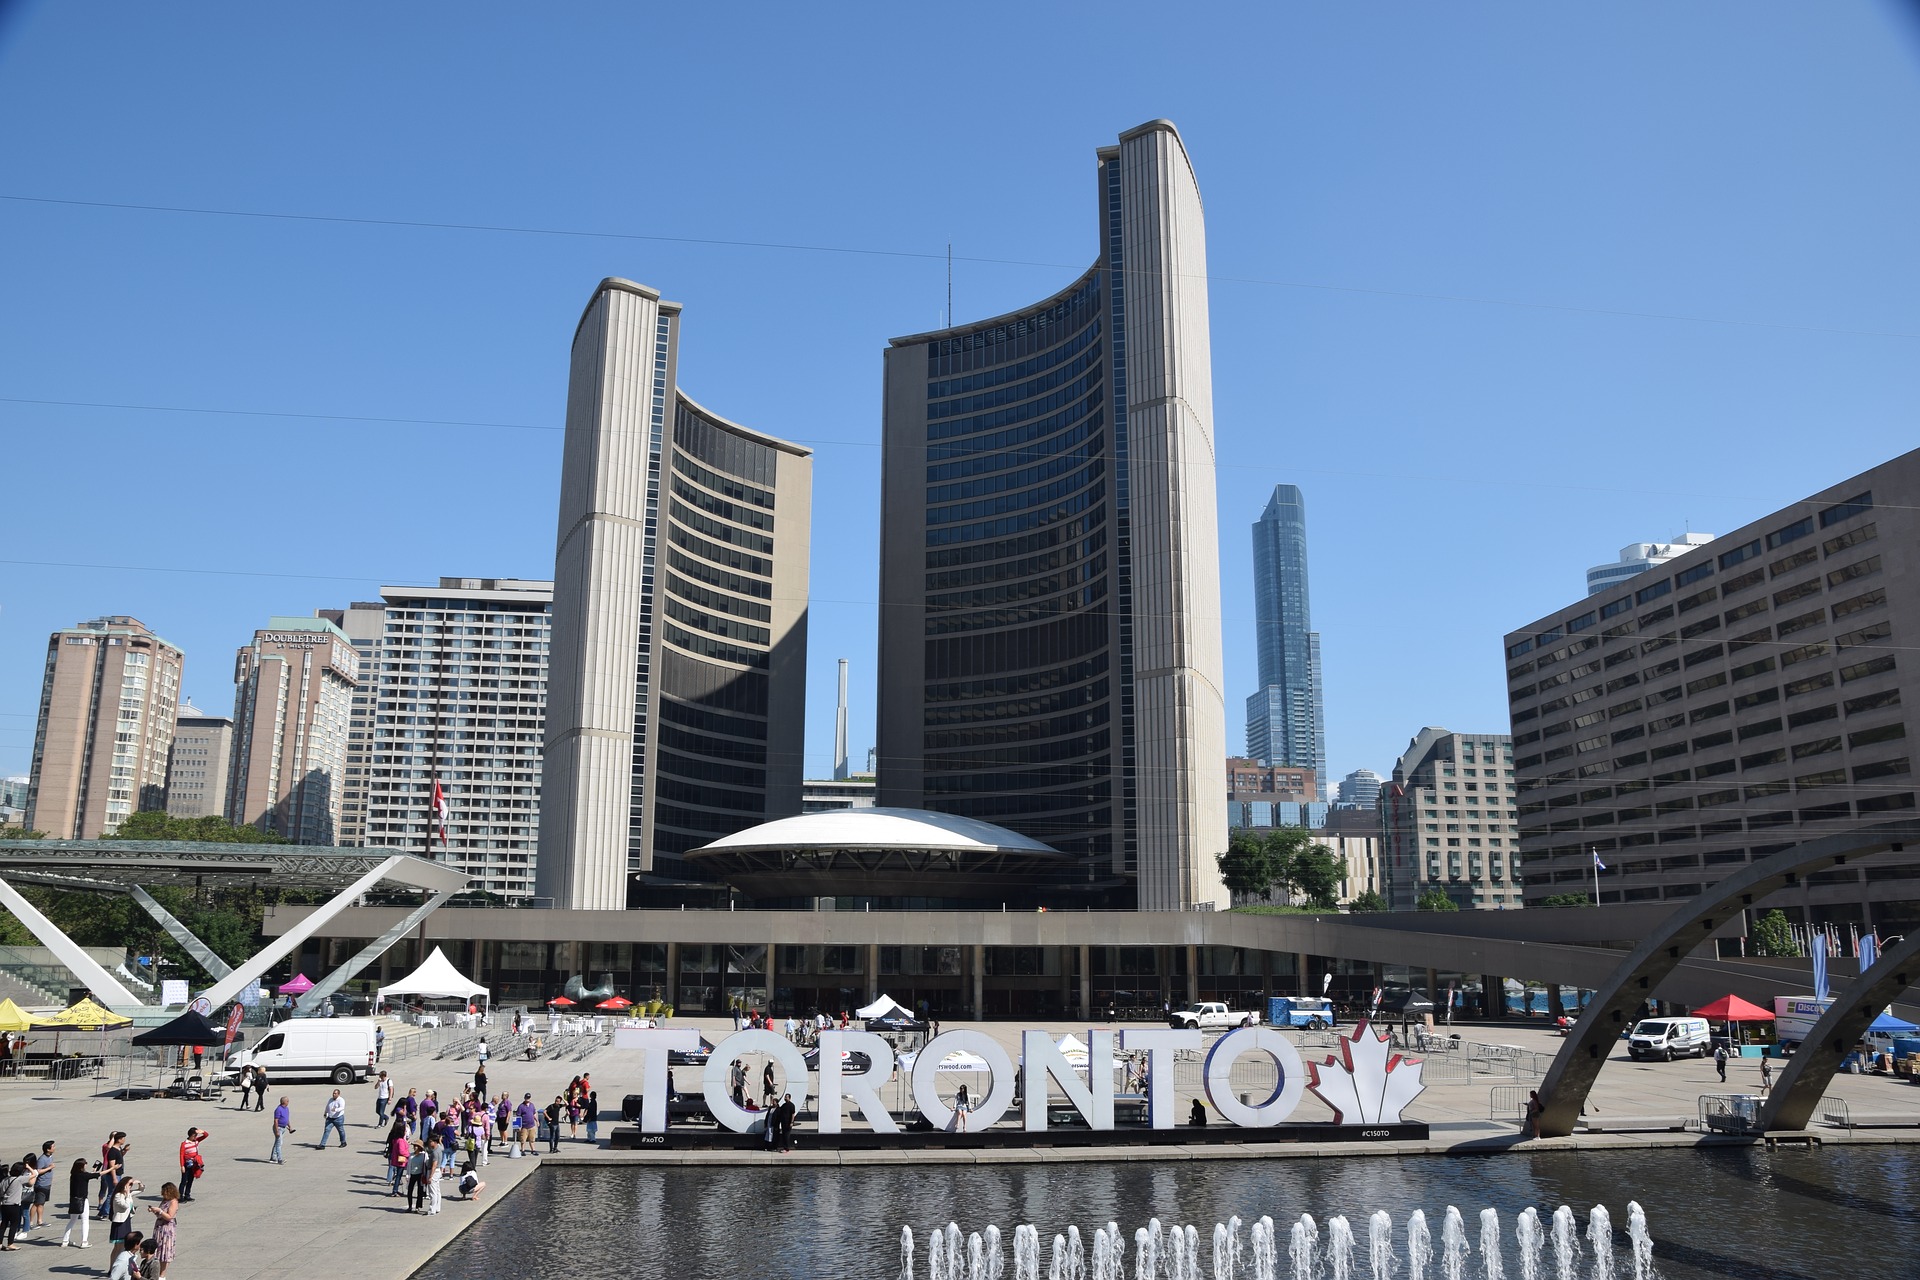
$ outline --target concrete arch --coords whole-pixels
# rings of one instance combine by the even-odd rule
[[[1564,1136],[1572,1133],[1586,1098],[1613,1046],[1630,1024],[1629,1015],[1638,1012],[1668,976],[1733,913],[1744,910],[1781,889],[1796,886],[1805,875],[1846,865],[1851,859],[1902,848],[1905,843],[1920,840],[1920,826],[1910,820],[1873,826],[1806,841],[1745,867],[1678,909],[1624,960],[1595,995],[1538,1090],[1544,1104],[1538,1127],[1542,1136]]]
[[[1839,993],[1785,1066],[1771,1095],[1760,1111],[1757,1127],[1762,1131],[1804,1129],[1844,1057],[1859,1041],[1879,1011],[1920,977],[1920,930],[1909,934],[1879,957],[1857,980]]]

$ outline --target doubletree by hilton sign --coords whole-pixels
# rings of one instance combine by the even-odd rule
[[[1385,1038],[1362,1022],[1338,1042],[1339,1055],[1307,1064],[1291,1041],[1271,1027],[1245,1027],[1220,1036],[1206,1053],[1203,1076],[1207,1100],[1224,1120],[1245,1128],[1272,1127],[1287,1119],[1309,1090],[1333,1108],[1336,1125],[1382,1125],[1400,1122],[1403,1109],[1422,1091],[1420,1063],[1392,1053]],[[999,1042],[981,1031],[955,1030],[934,1038],[914,1059],[908,1071],[913,1098],[921,1114],[937,1128],[945,1128],[954,1116],[936,1089],[936,1073],[952,1054],[973,1054],[990,1083],[969,1116],[969,1129],[983,1129],[1001,1121],[1014,1102],[1016,1070],[1021,1074],[1022,1118],[1029,1133],[1047,1129],[1050,1080],[1093,1131],[1114,1129],[1113,1072],[1096,1064],[1111,1064],[1117,1033],[1100,1028],[1086,1034],[1089,1067],[1084,1076],[1046,1031],[1026,1030],[1021,1035],[1023,1060],[1017,1067]],[[879,1095],[897,1067],[893,1047],[878,1034],[862,1031],[825,1031],[820,1034],[818,1132],[839,1134],[850,1103],[876,1133],[899,1133],[898,1124]],[[809,1072],[800,1050],[779,1032],[746,1029],[721,1041],[704,1067],[703,1090],[706,1105],[719,1123],[737,1132],[749,1132],[764,1116],[735,1106],[727,1086],[730,1064],[747,1054],[765,1054],[780,1064],[797,1109],[805,1110]],[[700,1049],[700,1035],[693,1029],[619,1028],[614,1046],[645,1052],[640,1128],[647,1134],[667,1131],[669,1054]],[[1201,1031],[1150,1027],[1119,1032],[1119,1049],[1145,1052],[1148,1067],[1147,1112],[1151,1128],[1175,1128],[1174,1064],[1177,1053],[1203,1049]],[[1249,1052],[1267,1054],[1278,1070],[1278,1085],[1264,1102],[1243,1102],[1229,1084],[1234,1063]],[[866,1070],[849,1071],[842,1052],[866,1055]]]

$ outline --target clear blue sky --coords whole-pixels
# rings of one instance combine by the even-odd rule
[[[1093,149],[1154,116],[1179,124],[1199,173],[1208,218],[1230,744],[1253,680],[1249,530],[1274,482],[1298,483],[1308,496],[1314,621],[1324,638],[1331,771],[1387,767],[1420,725],[1505,730],[1500,634],[1578,596],[1584,569],[1632,541],[1729,528],[1920,443],[1920,48],[1907,10],[1863,0],[1683,4],[734,6],[277,5],[101,6],[0,1],[0,197],[606,233],[598,237],[221,216],[0,199],[0,774],[26,773],[46,633],[103,612],[137,615],[188,651],[186,689],[205,710],[229,709],[233,651],[273,614],[302,614],[442,574],[550,577],[568,344],[581,306],[601,276],[627,275],[683,302],[682,386],[715,412],[817,448],[808,771],[830,768],[835,658],[853,659],[855,755],[872,741],[881,350],[887,338],[940,324],[950,241],[959,319],[997,314],[1061,288],[1095,253]],[[312,419],[74,407],[25,400],[343,416]]]

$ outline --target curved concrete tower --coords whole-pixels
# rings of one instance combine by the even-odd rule
[[[1068,888],[1093,901],[1158,910],[1227,904],[1214,859],[1226,845],[1226,753],[1205,241],[1200,193],[1183,142],[1170,122],[1150,121],[1096,154],[1100,257],[1084,276],[1047,300],[991,320],[894,340],[886,354],[878,751],[880,804],[952,812],[1002,824],[1080,859]]]

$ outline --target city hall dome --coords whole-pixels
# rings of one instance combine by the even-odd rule
[[[756,899],[846,896],[876,898],[1018,900],[1030,892],[1059,882],[1073,861],[1047,845],[1000,826],[975,819],[915,809],[859,808],[824,811],[765,822],[691,850],[684,856]]]

